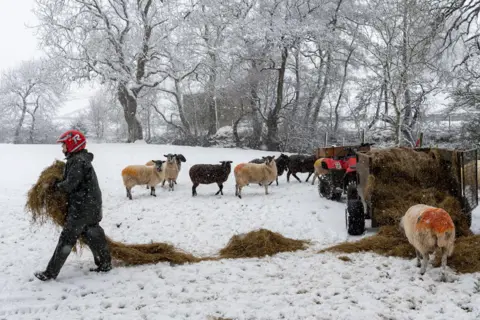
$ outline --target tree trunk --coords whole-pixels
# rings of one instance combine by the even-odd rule
[[[320,95],[316,104],[315,107],[311,121],[311,132],[312,136],[314,136],[316,131],[318,119],[319,112],[326,94],[328,85],[329,85],[329,77],[332,61],[331,53],[330,50],[327,54],[326,69],[323,81],[323,85],[321,90]]]
[[[29,136],[29,140],[30,144],[34,144],[34,139],[35,123],[36,119],[34,114],[31,115],[32,119],[32,122],[30,128]]]
[[[23,104],[22,111],[20,118],[15,131],[14,140],[14,144],[18,144],[20,139],[20,135],[21,129],[22,128],[26,113],[27,109],[27,105],[25,100],[23,100]]]
[[[180,85],[180,80],[176,79],[174,79],[175,87],[175,97],[177,104],[180,119],[185,130],[188,135],[191,135],[191,127],[185,115],[183,103],[183,100]]]
[[[250,108],[252,111],[252,121],[253,133],[251,139],[249,139],[250,143],[249,147],[255,149],[259,148],[262,136],[262,132],[263,120],[260,114],[258,103],[258,77],[256,61],[252,60],[251,70],[250,74],[250,98],[249,96],[250,104]]]
[[[266,140],[267,150],[272,151],[278,151],[279,149],[280,143],[278,135],[278,121],[283,102],[284,77],[285,77],[286,64],[288,56],[288,48],[284,47],[282,49],[282,60],[280,68],[278,71],[278,79],[277,86],[276,101],[274,109],[268,113],[267,122],[267,138]]]
[[[404,112],[401,130],[404,136],[408,140],[410,144],[414,144],[413,138],[411,132],[412,128],[410,127],[412,116],[412,105],[409,87],[409,79],[408,73],[409,73],[408,50],[408,5],[407,0],[404,0],[403,17],[402,44],[402,60],[403,68],[401,77],[403,93],[404,97]]]
[[[217,124],[218,120],[217,117],[216,94],[216,73],[214,69],[213,72],[210,76],[209,81],[209,96],[208,119],[208,130],[207,135],[209,136],[214,135],[217,131]],[[211,54],[211,59],[215,60],[214,54]],[[215,66],[215,61],[214,64]]]
[[[346,82],[348,74],[348,68],[349,62],[354,51],[353,46],[355,39],[355,37],[350,45],[350,49],[344,65],[344,70],[341,85],[339,95],[334,109],[335,117],[335,122],[333,131],[334,135],[335,137],[336,135],[338,130],[339,122],[339,110],[341,99],[343,95]]]
[[[136,116],[137,110],[137,98],[134,93],[130,89],[129,91],[123,83],[118,86],[117,97],[124,110],[124,115],[128,128],[128,136],[127,143],[133,143],[138,140],[143,140],[143,133],[141,124]]]

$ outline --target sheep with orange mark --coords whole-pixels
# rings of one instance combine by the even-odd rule
[[[162,167],[162,171],[164,171],[165,178],[162,184],[162,188],[166,182],[164,181],[168,181],[169,187],[169,191],[173,191],[174,189],[174,182],[175,184],[179,173],[178,165],[176,155],[170,154],[166,154],[168,155],[163,155],[168,159],[163,163]]]
[[[151,190],[150,196],[151,195],[156,197],[155,190],[155,186],[164,181],[165,178],[163,169],[162,168],[163,160],[152,160],[155,166],[137,165],[130,165],[126,167],[122,170],[122,176],[123,182],[126,188],[127,196],[131,201],[132,199],[131,189],[135,186],[138,185],[147,185]]]
[[[447,257],[451,256],[454,250],[455,234],[455,227],[449,213],[442,209],[422,204],[418,204],[409,208],[405,214],[401,219],[400,226],[404,231],[409,242],[415,248],[417,260],[417,267],[421,267],[420,272],[422,276],[425,273],[429,259],[429,254],[434,253],[437,248],[440,248],[442,253],[441,265],[442,269],[442,281],[446,281],[446,270]]]
[[[235,195],[241,198],[241,191],[243,187],[252,183],[258,183],[264,186],[266,196],[268,193],[268,185],[277,178],[277,169],[275,159],[274,161],[275,156],[269,156],[265,157],[261,157],[266,161],[262,164],[250,163],[241,163],[236,166],[234,172],[236,183],[236,190]]]
[[[322,162],[324,159],[325,158],[320,158],[316,160],[314,164],[314,176],[312,182],[312,184],[313,186],[316,179],[317,178],[319,178],[319,176],[324,175],[328,173],[328,169],[323,168],[322,166]]]

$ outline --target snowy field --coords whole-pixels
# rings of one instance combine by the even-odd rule
[[[3,210],[0,219],[0,319],[213,319],[218,318],[241,319],[399,319],[480,319],[480,274],[457,275],[450,272],[450,282],[439,283],[439,271],[430,267],[424,277],[420,276],[413,260],[383,257],[370,254],[350,254],[351,262],[337,258],[344,254],[316,254],[319,249],[349,239],[345,229],[344,204],[320,199],[316,188],[309,183],[299,183],[294,179],[287,185],[285,175],[279,178],[279,186],[272,185],[268,196],[261,186],[251,185],[243,190],[243,199],[234,198],[234,180],[232,172],[224,188],[224,196],[214,196],[217,185],[200,185],[197,189],[198,197],[192,198],[188,169],[194,164],[232,160],[234,165],[263,155],[280,154],[260,151],[134,144],[90,144],[87,149],[95,154],[94,164],[103,193],[104,205],[104,219],[101,224],[108,235],[115,240],[134,243],[166,242],[199,256],[213,255],[226,245],[232,235],[265,228],[293,238],[314,240],[313,246],[307,250],[258,259],[225,260],[173,267],[166,263],[133,267],[117,267],[107,274],[92,273],[87,270],[94,265],[90,251],[86,248],[81,255],[71,254],[57,279],[49,282],[41,282],[32,275],[35,270],[44,270],[56,245],[59,230],[51,225],[32,227],[24,210],[27,192],[44,168],[63,156],[59,145],[0,145],[0,164],[3,169],[0,188],[0,204]],[[164,159],[163,153],[183,153],[186,158],[175,191],[157,188],[157,198],[151,197],[144,187],[133,188],[133,201],[127,200],[120,173],[127,164],[142,164],[153,159]],[[474,212],[474,232],[480,232],[480,209]],[[307,174],[299,174],[303,182]]]

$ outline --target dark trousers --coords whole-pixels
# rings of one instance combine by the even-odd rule
[[[66,224],[60,235],[57,246],[47,266],[46,273],[56,279],[77,240],[81,237],[84,242],[88,245],[93,254],[95,263],[98,267],[110,266],[111,262],[111,256],[103,228],[98,223],[88,224],[87,222],[79,220],[67,220]]]

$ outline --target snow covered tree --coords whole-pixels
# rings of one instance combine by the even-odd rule
[[[39,113],[45,115],[52,115],[58,107],[64,98],[67,88],[67,84],[57,72],[58,71],[56,63],[52,60],[41,59],[22,62],[18,67],[8,70],[1,75],[0,84],[0,92],[3,108],[7,108],[16,115],[16,125],[13,140],[14,143],[20,143],[20,135],[28,115],[32,118],[30,120],[29,139],[30,143],[34,143],[35,128],[36,120]]]
[[[145,87],[155,87],[166,78],[162,72],[161,61],[158,49],[163,46],[162,41],[175,27],[176,22],[188,14],[181,2],[142,0],[111,0],[107,1],[87,0],[36,0],[35,12],[40,22],[38,29],[42,44],[47,53],[62,63],[74,80],[83,81],[98,77],[101,82],[115,85],[118,100],[123,108],[125,119],[128,125],[128,141],[133,142],[143,138],[142,126],[137,117],[138,95]]]

